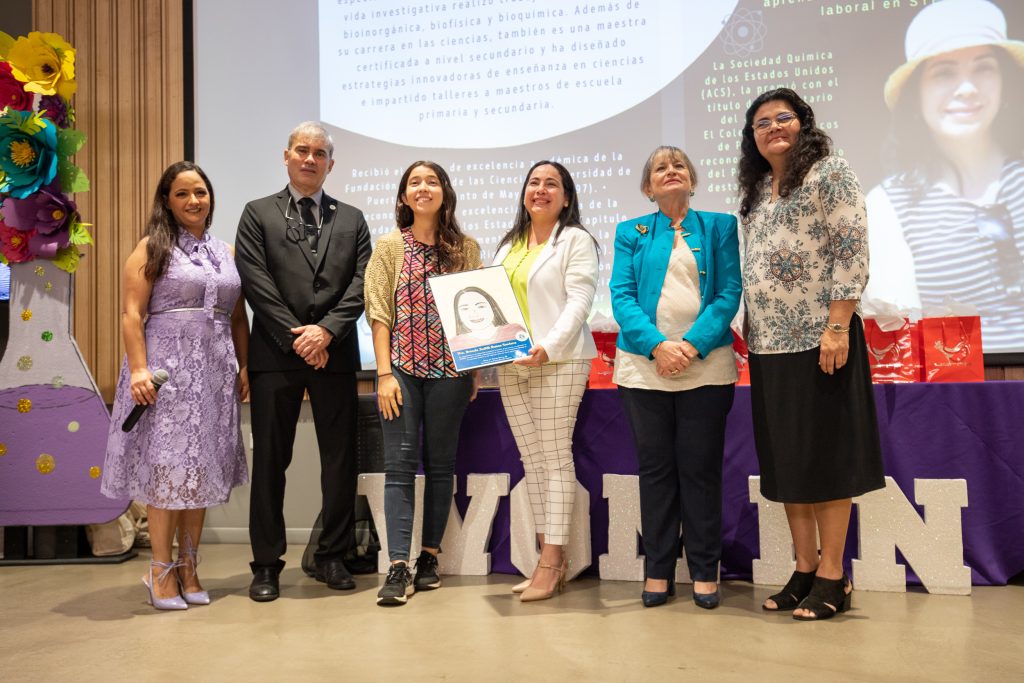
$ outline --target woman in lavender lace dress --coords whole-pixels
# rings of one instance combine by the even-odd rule
[[[126,354],[116,393],[101,490],[110,497],[136,499],[146,503],[153,554],[149,574],[142,579],[149,589],[151,602],[157,609],[186,609],[189,604],[209,604],[209,594],[201,588],[196,572],[197,552],[207,506],[226,503],[233,487],[247,482],[248,476],[239,423],[240,403],[248,394],[247,370],[248,324],[231,247],[207,233],[214,209],[214,192],[204,172],[195,164],[183,161],[173,164],[163,173],[156,191],[145,236],[127,260],[124,272],[124,303],[122,323]],[[136,404],[151,405],[131,432],[122,432],[121,425]],[[170,376],[157,395],[152,372],[164,369]],[[172,543],[176,533],[179,545],[178,561],[172,561]]]

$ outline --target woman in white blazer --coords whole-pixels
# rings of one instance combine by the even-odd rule
[[[568,170],[558,162],[540,161],[532,166],[522,189],[515,223],[499,244],[494,263],[504,265],[534,341],[529,356],[499,368],[499,383],[503,404],[522,459],[540,551],[540,561],[529,579],[513,588],[524,602],[547,599],[564,587],[567,562],[563,549],[568,540],[576,483],[571,446],[577,411],[587,383],[592,358],[596,356],[596,347],[586,321],[590,313],[598,278],[597,241],[582,227],[576,189]]]

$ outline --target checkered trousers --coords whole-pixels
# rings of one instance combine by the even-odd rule
[[[563,546],[568,542],[576,485],[575,469],[572,454],[572,438],[579,406],[586,388],[591,360],[576,360],[545,364],[538,368],[504,365],[499,368],[499,385],[504,408],[523,463],[528,492],[537,532],[544,534],[546,543]]]

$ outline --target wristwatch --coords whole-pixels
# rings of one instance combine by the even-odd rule
[[[834,333],[839,334],[848,333],[850,329],[848,326],[846,327],[839,323],[835,322],[836,323],[827,323],[825,327],[830,331]]]

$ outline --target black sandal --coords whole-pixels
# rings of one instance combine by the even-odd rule
[[[796,607],[810,611],[815,616],[801,616],[793,614],[794,620],[809,621],[828,619],[841,612],[849,610],[851,605],[852,586],[844,573],[842,579],[832,580],[815,577],[810,594]],[[846,592],[847,585],[851,588],[850,592]]]
[[[781,591],[769,597],[776,605],[775,609],[762,604],[762,609],[766,611],[790,611],[796,608],[804,598],[810,594],[815,577],[815,572],[805,572],[795,571]]]

